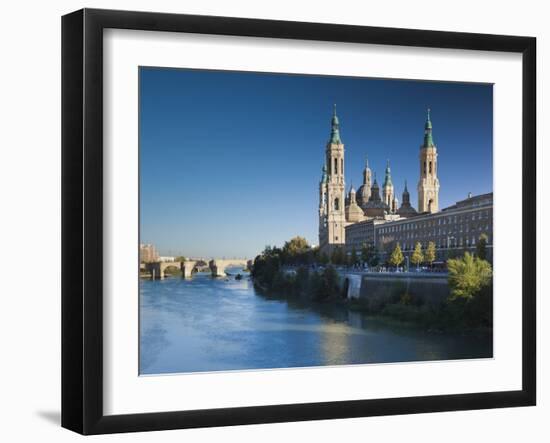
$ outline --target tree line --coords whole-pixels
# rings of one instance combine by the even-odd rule
[[[284,296],[297,296],[317,300],[324,300],[342,296],[337,271],[330,265],[326,266],[321,270],[312,270],[310,264],[319,263],[321,256],[317,248],[312,248],[303,237],[296,237],[284,243],[284,247],[268,246],[255,258],[251,273],[255,286],[264,292],[278,294]],[[296,272],[288,272],[284,268],[289,265],[298,266]]]
[[[411,298],[410,294],[404,293],[396,300],[389,299],[375,308],[366,304],[367,300],[354,301],[372,314],[387,316],[435,329],[492,327],[492,266],[487,260],[487,235],[481,235],[474,254],[466,253],[461,257],[447,260],[450,297],[435,308],[424,305],[422,300]],[[286,297],[298,296],[316,300],[335,300],[345,297],[344,289],[340,283],[334,264],[343,264],[366,263],[373,267],[379,264],[380,257],[376,248],[365,245],[359,253],[353,249],[348,257],[341,248],[335,248],[330,257],[319,254],[318,248],[312,248],[304,238],[296,237],[284,243],[283,247],[268,246],[255,258],[252,273],[254,284],[264,292]],[[435,243],[429,242],[425,251],[418,242],[411,256],[411,262],[418,267],[422,263],[432,264],[436,257]],[[402,250],[397,244],[387,260],[394,266],[400,266],[404,259]],[[327,263],[324,267],[307,266],[314,263]],[[288,270],[289,265],[296,267],[296,271]]]

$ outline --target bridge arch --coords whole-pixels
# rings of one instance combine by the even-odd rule
[[[191,278],[193,274],[205,269],[209,269],[209,262],[203,259],[188,259],[183,262],[181,267],[182,273],[183,278]]]
[[[174,267],[178,269],[182,268],[182,262],[150,262],[145,264],[145,269],[150,275],[151,279],[165,279],[165,270],[170,267]]]
[[[214,259],[209,262],[209,264],[213,277],[221,277],[226,276],[226,268],[233,266],[243,266],[245,269],[249,267],[250,260],[244,259]]]

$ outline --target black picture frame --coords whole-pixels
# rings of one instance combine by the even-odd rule
[[[158,13],[83,9],[64,16],[62,20],[62,426],[82,434],[95,434],[309,420],[523,406],[535,405],[536,401],[536,38],[525,37],[401,29]],[[102,272],[103,262],[103,146],[103,30],[108,28],[326,41],[509,52],[522,54],[523,76],[522,163],[522,240],[522,390],[476,393],[264,406],[106,416],[103,412]]]

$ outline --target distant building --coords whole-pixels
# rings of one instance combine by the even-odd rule
[[[377,225],[374,230],[374,243],[383,257],[391,252],[398,242],[405,256],[410,256],[417,242],[421,243],[424,251],[430,241],[434,242],[436,249],[437,260],[443,260],[458,255],[462,255],[465,251],[474,252],[479,239],[482,234],[487,235],[488,239],[487,251],[489,260],[492,260],[493,238],[493,194],[489,193],[476,196],[472,196],[436,213],[425,213],[412,218],[390,221]]]
[[[159,261],[159,256],[154,245],[152,244],[140,244],[140,262],[142,263],[153,262]]]
[[[360,222],[351,224],[346,227],[346,250],[349,254],[354,248],[358,253],[365,246],[371,246],[375,244],[375,226],[387,222],[383,219],[368,219]]]
[[[176,258],[172,256],[159,256],[158,259],[158,261],[163,262],[174,262]]]
[[[335,247],[343,247],[349,255],[354,248],[357,252],[365,245],[376,246],[383,260],[398,242],[405,255],[409,257],[415,245],[419,241],[425,249],[430,241],[435,242],[438,261],[468,250],[474,250],[481,234],[488,235],[488,256],[492,259],[493,231],[493,202],[492,193],[475,196],[469,194],[468,198],[440,211],[439,206],[438,152],[433,140],[431,119],[429,108],[424,128],[424,139],[419,151],[418,212],[411,204],[406,179],[400,207],[392,179],[389,159],[386,166],[382,190],[378,185],[376,175],[372,173],[367,160],[363,174],[363,183],[356,192],[352,185],[345,196],[344,145],[341,139],[339,122],[335,107],[331,123],[331,134],[325,150],[325,162],[319,187],[319,245],[322,252],[330,255]]]

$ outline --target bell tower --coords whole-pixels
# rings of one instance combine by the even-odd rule
[[[344,167],[344,145],[341,140],[339,129],[339,121],[336,111],[336,106],[335,104],[331,124],[331,133],[330,138],[326,146],[325,156],[325,164],[327,168],[328,175],[326,179],[326,235],[320,236],[320,246],[322,251],[331,254],[333,246],[341,246],[345,245],[345,190]]]
[[[319,184],[319,245],[325,245],[328,240],[328,213],[327,194],[327,190],[328,178],[326,165],[323,165],[322,170],[322,175],[321,180]]]
[[[382,199],[385,204],[390,208],[390,212],[393,212],[394,189],[391,176],[391,171],[389,163],[389,160],[387,160],[387,164],[385,172],[385,178],[382,189]]]
[[[437,149],[433,141],[432,132],[432,123],[430,117],[430,110],[428,107],[424,135],[424,142],[421,146],[419,155],[420,165],[420,177],[417,188],[418,194],[418,213],[426,212],[433,213],[439,211],[438,197],[440,185],[437,175]]]
[[[363,178],[364,192],[362,196],[362,198],[365,203],[369,200],[372,184],[372,172],[369,166],[368,159],[367,157],[366,161],[365,168],[363,172]]]

